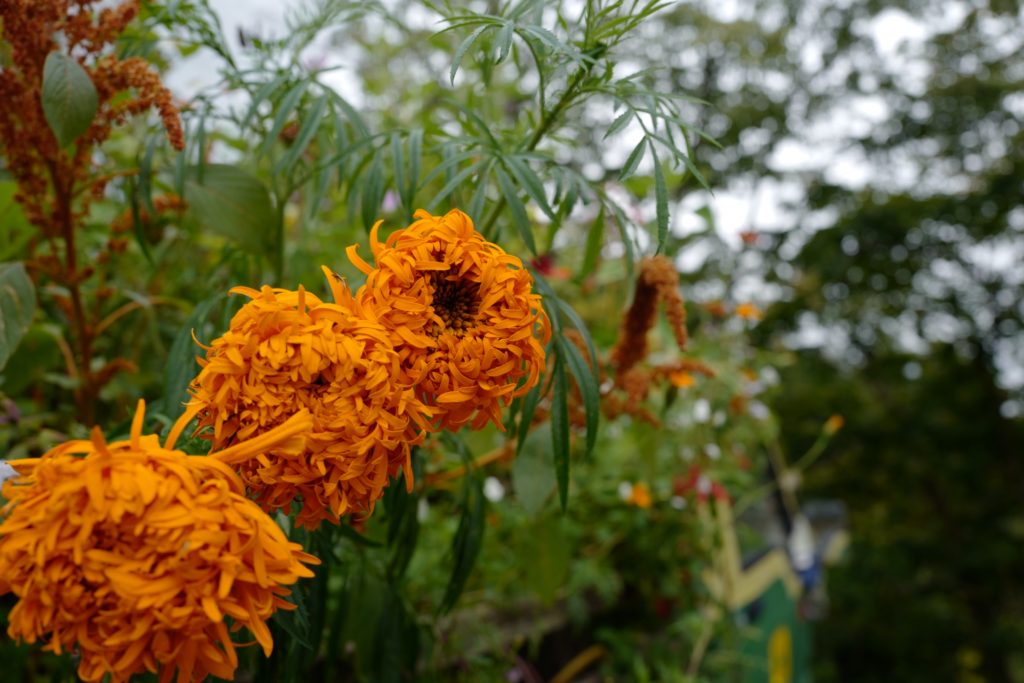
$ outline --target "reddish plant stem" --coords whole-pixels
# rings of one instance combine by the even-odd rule
[[[79,420],[89,427],[94,424],[94,411],[98,391],[91,368],[92,358],[92,338],[90,326],[86,318],[80,287],[80,275],[77,268],[77,256],[73,215],[74,177],[64,178],[56,162],[50,160],[48,167],[55,194],[54,216],[57,220],[64,243],[64,270],[65,284],[69,291],[72,307],[72,329],[77,343],[79,375],[80,383],[75,393]]]

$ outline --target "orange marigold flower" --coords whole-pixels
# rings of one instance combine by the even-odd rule
[[[681,370],[671,371],[669,375],[669,379],[674,386],[678,388],[688,388],[693,386],[697,383],[694,377],[691,373]]]
[[[651,494],[646,484],[642,482],[638,482],[632,486],[629,497],[627,501],[629,504],[634,505],[642,509],[649,509],[653,502]]]
[[[347,252],[351,261],[368,276],[356,296],[364,314],[382,323],[392,334],[404,366],[417,381],[417,391],[434,410],[441,428],[455,430],[467,424],[478,430],[491,421],[502,428],[501,408],[536,385],[545,359],[544,345],[550,337],[550,323],[542,308],[540,296],[532,292],[533,279],[520,260],[482,237],[467,215],[456,209],[439,218],[419,209],[414,224],[391,234],[384,244],[378,240],[379,221],[371,232],[371,249],[377,263],[374,268],[360,258],[352,245]]]
[[[308,413],[302,413],[258,439],[210,456],[190,456],[172,446],[191,415],[180,419],[163,446],[156,435],[142,435],[144,404],[140,401],[128,440],[107,443],[97,428],[89,440],[70,441],[54,448],[40,458],[10,461],[18,475],[3,484],[4,506],[0,512],[0,592],[12,592],[19,598],[9,615],[9,636],[30,643],[45,639],[44,649],[58,653],[75,650],[79,657],[78,675],[85,681],[99,681],[108,675],[118,682],[145,671],[160,672],[160,682],[170,681],[177,669],[179,681],[203,680],[208,674],[231,680],[239,661],[229,632],[246,627],[269,656],[274,643],[265,621],[278,609],[293,609],[286,586],[314,574],[303,564],[320,563],[286,538],[281,529],[245,495],[244,485],[225,463],[254,456],[269,447],[299,441],[312,422]]]
[[[736,315],[744,319],[754,321],[760,321],[763,317],[763,313],[757,306],[749,302],[738,304],[735,310]]]
[[[313,428],[300,457],[272,450],[239,466],[240,474],[259,504],[267,510],[288,509],[294,501],[302,501],[297,523],[312,529],[325,519],[337,523],[340,517],[351,512],[369,514],[390,480],[403,470],[407,488],[413,485],[409,448],[422,440],[430,412],[417,398],[386,330],[378,323],[360,316],[347,289],[328,272],[336,303],[325,303],[300,287],[298,292],[264,286],[260,291],[242,287],[231,289],[252,299],[233,317],[227,333],[212,342],[192,387],[192,409],[198,411],[200,427],[211,427],[214,448],[229,446],[280,424],[301,408],[313,414]]]

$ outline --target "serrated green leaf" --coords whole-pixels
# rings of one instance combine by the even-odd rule
[[[499,165],[495,170],[499,187],[511,211],[516,229],[531,253],[537,255],[537,250],[530,221],[525,207],[519,198],[518,193],[510,178]]]
[[[619,174],[619,180],[624,181],[634,173],[643,157],[645,149],[647,145],[647,139],[644,138],[634,147],[623,166]]]
[[[558,487],[560,504],[564,513],[567,506],[570,475],[570,447],[568,411],[568,395],[567,380],[565,372],[565,362],[560,352],[556,357],[553,370],[551,408],[550,407],[552,441],[555,470]]]
[[[21,262],[0,264],[0,369],[1,371],[27,332],[35,315],[36,301],[34,286]]]
[[[95,116],[98,106],[98,96],[95,86],[85,69],[73,58],[56,51],[48,54],[44,64],[42,91],[42,106],[45,117],[61,148],[67,147],[89,128]]]
[[[193,169],[192,179],[186,182],[185,196],[190,211],[205,230],[231,239],[242,248],[257,254],[270,254],[275,246],[278,218],[267,189],[259,179],[238,167],[222,164],[206,164],[200,176],[198,169]]]
[[[656,206],[657,238],[657,253],[661,253],[664,248],[668,236],[669,224],[668,191],[663,169],[652,142],[651,147],[652,159],[654,163]]]

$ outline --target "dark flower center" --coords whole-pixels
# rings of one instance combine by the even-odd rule
[[[434,312],[444,323],[444,329],[449,332],[457,334],[463,334],[473,326],[479,307],[479,284],[463,280],[450,280],[443,274],[438,274],[434,276],[432,305]],[[436,326],[432,333],[435,336],[441,332]]]

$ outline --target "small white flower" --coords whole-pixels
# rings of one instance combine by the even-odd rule
[[[770,416],[770,412],[767,406],[763,403],[759,401],[751,401],[748,405],[748,410],[751,416],[759,420],[765,420]]]
[[[698,422],[707,422],[711,417],[711,408],[710,404],[707,400],[702,398],[696,401],[694,405],[694,419]]]
[[[686,508],[687,504],[686,499],[680,496],[674,496],[670,499],[670,503],[673,508],[677,510],[682,510]]]
[[[696,486],[697,492],[702,495],[706,495],[710,493],[712,489],[712,481],[705,475],[700,475],[697,481]]]
[[[493,476],[489,476],[485,480],[483,488],[484,495],[490,502],[495,503],[499,502],[504,498],[505,492],[505,488],[499,480]]]
[[[632,496],[632,492],[633,488],[630,482],[623,481],[619,484],[618,489],[618,494],[620,498],[624,501],[629,501]]]
[[[721,456],[721,449],[716,443],[710,443],[705,446],[704,450],[708,457],[712,460],[718,460]]]

